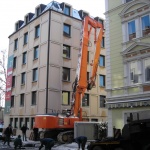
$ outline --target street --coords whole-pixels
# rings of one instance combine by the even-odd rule
[[[76,143],[73,143],[69,144],[63,144],[59,145],[57,144],[51,149],[54,150],[76,150],[78,149],[78,145]],[[26,140],[28,141],[23,141],[23,146],[26,146],[24,147],[23,148],[23,149],[34,150],[38,150],[40,145],[40,141],[34,141]],[[13,142],[10,142],[10,146],[11,147],[7,146],[7,142],[4,146],[3,143],[3,141],[0,141],[0,150],[13,150],[14,148]],[[31,147],[32,144],[36,146],[35,147]],[[44,146],[43,148],[40,150],[44,150]],[[86,148],[85,150],[87,150]]]

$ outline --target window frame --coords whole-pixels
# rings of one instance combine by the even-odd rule
[[[16,31],[18,31],[19,27],[19,25],[20,24],[16,23],[15,26]]]
[[[17,127],[18,123],[18,118],[14,118],[14,128],[18,128],[18,125]]]
[[[35,28],[35,39],[38,38],[39,38],[40,34],[40,25],[37,25]]]
[[[105,87],[106,81],[105,82],[106,78],[105,75],[100,74],[99,77],[100,82],[99,80],[99,86],[101,87]],[[101,85],[101,77],[103,77],[103,85]]]
[[[29,15],[25,16],[25,23],[28,24],[29,22]]]
[[[37,99],[37,91],[32,91],[31,104],[32,105],[36,105]]]
[[[62,101],[62,105],[70,105],[70,91],[62,91]],[[69,99],[66,100],[64,99],[63,94],[63,93],[67,93],[67,98]],[[64,102],[63,104],[64,101],[68,102],[65,104]]]
[[[19,128],[21,128],[23,126],[24,120],[25,119],[21,118],[19,120]]]
[[[128,39],[128,41],[132,40],[137,37],[136,28],[136,19],[132,20],[131,20],[127,22],[128,34],[127,33]],[[131,23],[134,22],[134,27],[135,25],[134,29],[135,27],[135,32],[130,31],[133,32],[132,33],[128,33],[131,32],[128,30],[130,30],[129,27],[129,23]]]
[[[16,77],[14,76],[12,76],[12,88],[16,87],[15,86],[15,83]]]
[[[20,107],[24,107],[24,103],[25,95],[23,92],[21,95],[20,93]]]
[[[16,67],[17,61],[17,57],[14,57],[13,60],[13,69],[17,68]]]
[[[71,10],[70,6],[66,5],[65,4],[64,11],[63,10],[64,14],[70,16],[70,10]],[[68,10],[67,12],[65,11]]]
[[[138,61],[132,61],[129,63],[129,67],[130,77],[129,76],[130,80],[128,81],[130,81],[130,85],[141,83],[139,81],[138,67]],[[135,63],[135,66],[132,65]]]
[[[82,99],[82,107],[89,107],[89,94],[87,93],[85,93]],[[85,102],[86,101],[88,102]]]
[[[24,52],[22,55],[22,63],[24,66],[27,62],[27,52]]]
[[[105,108],[106,106],[105,102],[107,101],[105,101],[106,97],[105,95],[100,95],[99,97],[100,103],[99,107],[101,108]],[[103,101],[103,103],[100,102]]]
[[[33,82],[37,82],[38,78],[38,68],[34,68],[33,71],[32,83]]]
[[[18,38],[14,40],[14,51],[18,49]]]
[[[142,32],[141,30],[142,34],[142,37],[149,35],[150,35],[150,14],[148,12],[148,14],[141,16],[141,26]],[[146,17],[147,15],[149,20],[147,21],[149,21],[149,25],[147,26],[145,26],[144,30],[143,27],[143,23],[142,18]],[[146,29],[146,27],[147,27],[147,28]],[[145,33],[146,32],[148,33]]]
[[[11,105],[10,103],[12,109],[13,106],[14,108],[14,100],[15,98],[13,94],[11,97]]]
[[[24,44],[25,46],[28,42],[28,33],[27,31],[24,35]]]
[[[34,47],[34,49],[33,60],[40,58],[39,57],[39,46],[38,46]],[[36,56],[36,54],[37,54],[37,55]]]
[[[64,23],[63,26],[63,35],[69,37],[71,37],[71,25]],[[65,32],[65,27],[68,27],[69,31],[69,33]]]
[[[40,12],[40,7],[36,8],[36,17],[38,17],[40,15],[41,11]]]
[[[63,52],[63,58],[68,58],[69,60],[70,57],[70,53],[71,55],[70,51],[71,53],[71,47],[68,45],[63,44]],[[66,51],[66,55],[65,57],[64,54],[65,55],[64,52],[65,51]],[[67,48],[65,49],[64,48],[65,46]],[[67,55],[68,53],[68,57]]]
[[[100,55],[99,60],[99,66],[101,67],[105,67],[105,56],[104,55]],[[103,60],[100,59],[104,58],[103,59]],[[101,62],[102,62],[102,63],[101,64]]]
[[[62,80],[68,82],[70,81],[70,68],[65,67],[61,68],[63,69],[62,72]],[[67,78],[69,78],[65,80],[64,77],[65,73],[64,75],[64,70],[67,70],[66,74],[67,73],[66,79]]]
[[[24,73],[21,73],[21,85],[25,85],[26,79],[26,72],[22,72]]]
[[[105,48],[105,37],[102,37],[101,46],[103,48]]]

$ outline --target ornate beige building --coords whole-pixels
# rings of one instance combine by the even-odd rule
[[[106,85],[107,97],[107,105],[109,109],[108,114],[109,136],[113,134],[112,130],[114,126],[121,129],[126,122],[127,124],[127,118],[131,117],[132,120],[137,119],[144,119],[149,118],[150,112],[149,113],[150,105],[150,0],[117,0],[115,3],[111,0],[105,0],[106,4],[106,46],[107,52],[106,56],[107,72],[107,81]]]

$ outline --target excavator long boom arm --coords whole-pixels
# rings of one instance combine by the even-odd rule
[[[86,16],[83,21],[82,24],[83,26],[81,34],[80,45],[81,47],[79,51],[78,58],[78,64],[76,72],[76,76],[73,89],[72,101],[72,105],[71,112],[74,117],[78,117],[79,113],[81,118],[81,101],[83,97],[86,90],[90,90],[95,84],[96,75],[98,66],[100,53],[101,47],[101,43],[103,35],[103,25],[97,21],[93,19],[88,16]],[[92,29],[94,29],[94,38],[95,52],[93,60],[90,65],[92,66],[91,76],[88,82],[87,79],[87,66],[88,62],[87,61],[88,53],[88,49],[89,41]]]

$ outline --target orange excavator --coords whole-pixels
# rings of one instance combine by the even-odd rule
[[[99,62],[99,58],[100,54],[102,37],[103,37],[103,25],[99,22],[95,20],[88,16],[86,16],[82,22],[82,27],[80,43],[81,48],[79,50],[78,59],[78,63],[77,67],[75,80],[73,84],[73,92],[72,96],[71,109],[64,114],[65,113],[59,114],[54,114],[36,115],[35,118],[35,125],[38,129],[39,128],[45,129],[45,131],[41,133],[44,134],[43,137],[50,137],[55,139],[57,137],[58,141],[62,142],[63,143],[69,142],[73,137],[74,122],[78,121],[82,121],[82,114],[81,101],[83,97],[86,90],[91,90],[95,85],[96,75]],[[87,67],[88,61],[87,63],[89,41],[92,30],[94,30],[94,49],[95,47],[94,54],[95,52],[94,57],[91,63],[90,64],[92,69],[91,70],[91,76],[87,82]]]

